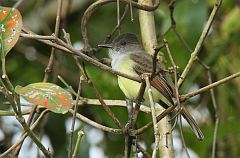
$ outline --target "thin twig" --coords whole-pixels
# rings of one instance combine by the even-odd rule
[[[33,38],[31,38],[43,43],[52,47],[54,47],[58,49],[66,52],[71,53],[71,51],[64,47],[60,45],[55,43],[51,40],[44,40],[40,38],[35,38],[37,37]],[[24,27],[22,28],[22,32],[30,35],[35,35],[40,36],[42,35],[37,35],[37,34],[31,31]],[[56,39],[53,35],[54,40]],[[45,36],[41,37],[44,38],[44,37]],[[27,36],[26,38],[28,38]]]
[[[164,44],[166,48],[170,61],[173,67],[174,75],[174,82],[175,94],[175,98],[177,102],[177,106],[179,111],[181,111],[181,106],[179,98],[179,91],[177,83],[177,67],[172,56],[172,54],[169,47],[168,43],[166,39],[163,39]],[[185,152],[186,150],[187,155],[189,155],[186,147],[185,142],[183,135],[184,134],[181,134],[182,138],[182,143],[183,141]],[[176,116],[178,117],[179,116],[180,123],[179,128],[180,126],[180,133],[182,133],[181,115]],[[173,146],[171,146],[170,145],[169,150],[172,149],[173,151]],[[171,132],[170,130],[169,132]]]
[[[72,7],[73,0],[68,0],[68,1],[65,14],[63,15],[62,26],[64,28],[68,27],[67,26],[68,20],[68,15],[70,14]]]
[[[210,89],[211,99],[212,97],[212,102],[215,114],[215,124],[213,136],[212,149],[212,158],[215,158],[216,149],[217,135],[219,125],[220,117],[219,119],[219,114],[217,108],[217,104],[215,96],[214,91],[213,89]],[[208,73],[208,78],[210,85],[212,82],[212,80],[211,75],[209,70]]]
[[[50,40],[55,40],[55,37],[53,36],[47,36],[39,35],[24,33],[20,33],[20,36],[25,38],[34,39]]]
[[[10,111],[0,110],[0,116],[15,116],[15,112],[14,111]],[[31,109],[27,110],[22,110],[22,115],[26,115],[30,114],[31,110]]]
[[[156,156],[159,143],[160,139],[159,131],[157,123],[156,114],[155,105],[153,100],[153,96],[151,87],[149,77],[148,75],[143,74],[146,82],[146,88],[147,90],[150,103],[151,111],[152,111],[151,115],[152,113],[152,118],[154,130],[155,140],[155,144],[154,149],[152,154],[152,158],[155,158]]]
[[[146,113],[150,113],[151,112],[150,108],[146,106],[141,104],[142,103],[143,95],[145,90],[146,84],[144,83],[146,82],[142,83],[139,93],[139,94],[136,100],[136,104],[133,105],[134,108],[133,113],[131,119],[132,117],[132,124],[136,124],[135,123],[137,119],[138,112],[141,111]],[[101,105],[101,102],[97,99],[93,99],[80,97],[80,100],[78,101],[78,105]],[[126,102],[123,100],[106,100],[105,98],[104,102],[105,102],[107,106],[111,106],[126,107]],[[67,88],[73,95],[77,96],[77,93],[73,90],[72,86],[71,86],[60,76],[57,77],[60,79],[60,80]],[[1,112],[0,115],[1,117]]]
[[[92,88],[95,94],[101,103],[103,107],[106,112],[111,118],[118,127],[123,129],[124,127],[121,123],[117,118],[115,115],[106,104],[103,99],[101,95],[98,91],[95,86],[91,80],[88,81],[89,84]]]
[[[78,113],[76,115],[77,118],[86,123],[94,127],[103,131],[109,132],[110,133],[119,134],[123,134],[123,130],[121,129],[116,129],[104,126],[95,122],[96,121],[93,121],[82,115]],[[74,110],[70,109],[69,112],[73,114],[74,114]]]
[[[130,134],[133,135],[140,135],[144,133],[145,131],[151,127],[152,127],[153,123],[152,121],[148,123],[142,127],[132,131],[131,132]],[[175,106],[169,106],[168,108],[157,116],[157,122],[158,122],[173,111],[175,108]]]
[[[106,38],[103,43],[107,43],[113,34],[118,30],[120,26],[127,14],[129,9],[129,6],[127,5],[126,4],[124,12],[121,17],[119,22],[119,26],[118,23],[112,30],[106,37]]]
[[[133,128],[135,128],[135,126],[137,119],[139,111],[141,108],[141,104],[143,100],[144,93],[146,88],[146,84],[147,83],[143,82],[140,87],[139,93],[137,98],[136,101],[135,107],[132,114],[132,120],[130,121],[132,129]]]
[[[80,147],[80,143],[82,138],[84,134],[85,133],[81,130],[79,130],[78,133],[78,135],[76,143],[72,157],[73,158],[77,158],[77,154],[78,150]]]
[[[117,0],[117,26],[119,26],[118,29],[119,36],[121,34],[120,23],[120,0]]]
[[[133,14],[132,0],[129,0],[130,11],[131,21],[133,22],[134,21]]]
[[[53,68],[54,60],[54,56],[55,48],[52,48],[51,54],[47,68],[46,68],[44,77],[43,82],[46,82],[48,80],[49,74],[50,73],[52,68]],[[55,32],[55,36],[58,36],[60,23],[60,19],[62,7],[62,0],[59,0],[58,2],[58,6],[56,19]],[[22,142],[16,149],[14,154],[17,155],[19,152],[22,145]],[[33,108],[33,111],[32,109],[31,114],[28,120],[29,123],[31,120],[31,115],[32,117],[35,113],[35,109],[34,111],[35,108]],[[37,36],[33,37],[32,35],[32,37],[26,34],[22,34],[22,36],[29,36],[29,38],[37,38],[35,37]],[[49,37],[51,36],[49,36],[48,39],[50,39]],[[38,37],[40,37],[39,35]],[[47,39],[46,37],[45,39]]]
[[[81,95],[82,85],[83,78],[83,74],[81,74],[79,78],[78,88],[77,95],[73,89],[71,89],[73,88],[68,86],[71,91],[76,95],[76,100],[74,104],[74,111],[72,119],[72,123],[70,131],[69,140],[69,145],[68,158],[71,158],[72,157],[72,153],[73,139],[74,129],[76,118],[76,116],[78,108],[78,103]],[[70,34],[68,33],[63,29],[64,37],[65,41],[66,39],[67,44],[71,45],[72,44],[70,38]],[[64,84],[68,84],[59,76],[58,76]]]
[[[70,85],[60,76],[58,76],[58,78],[67,88],[76,98],[77,94],[74,90],[71,85]]]
[[[70,131],[70,135],[69,138],[70,136],[69,145],[68,158],[71,158],[72,157],[72,153],[73,139],[74,128],[75,124],[77,111],[78,107],[78,102],[81,94],[82,84],[82,77],[79,77],[78,91],[77,94],[76,100],[74,106],[74,111],[72,119],[72,123]]]
[[[45,82],[49,79],[49,75],[52,71],[54,63],[55,53],[55,49],[56,48],[52,47],[51,52],[50,59],[49,57],[49,62],[45,70],[44,81]],[[56,37],[58,37],[60,25],[61,19],[62,4],[62,0],[58,0],[58,5],[57,14],[56,18],[55,29],[54,33]]]
[[[169,6],[170,14],[171,22],[171,26],[172,28],[176,28],[176,23],[174,17],[174,13],[173,15],[174,11],[175,0],[171,0],[168,6]]]
[[[28,126],[31,126],[31,124],[33,120],[33,118],[35,114],[37,108],[38,107],[34,105],[31,111],[27,121]],[[18,155],[22,146],[22,145],[24,141],[22,143],[17,146],[13,154],[15,156],[13,157],[18,157]],[[24,132],[20,135],[24,135],[25,132]]]
[[[183,102],[189,99],[190,98],[202,93],[220,85],[240,76],[240,72],[238,72],[236,73],[231,75],[227,77],[212,83],[213,84],[208,85],[193,92],[187,93],[189,94],[181,95],[180,100],[182,102]]]
[[[128,114],[128,121],[125,126],[126,131],[125,134],[125,140],[124,155],[125,158],[130,158],[131,153],[131,149],[133,137],[130,136],[128,131],[129,131],[130,128],[133,128],[132,125],[133,108],[133,100],[131,100],[127,98],[126,101],[127,110]]]
[[[49,40],[35,39],[41,42],[56,48],[58,49],[74,55],[78,56],[84,60],[91,63],[96,66],[106,71],[108,71],[116,75],[118,75],[135,81],[140,82],[141,82],[141,79],[138,77],[134,77],[130,75],[114,70],[110,67],[104,64],[103,64],[95,59],[92,58],[86,55],[80,50],[80,51],[75,49],[71,46],[67,44],[60,39],[55,37],[56,44]],[[24,32],[29,34],[33,34],[34,36],[34,33],[25,29]]]
[[[180,126],[179,124],[180,131],[180,135],[183,147],[185,151],[187,157],[190,158],[190,155],[187,149],[187,147],[184,139],[182,125],[182,119],[180,116],[179,120]]]
[[[17,8],[26,0],[19,0],[14,4],[13,8]]]
[[[201,47],[202,47],[204,41],[208,33],[213,21],[216,14],[221,5],[222,1],[223,0],[216,0],[216,2],[213,9],[205,26],[203,30],[199,40],[193,52],[192,53],[187,65],[186,66],[178,81],[178,87],[180,87],[185,79],[193,64],[193,63],[196,59],[196,57],[197,57]]]

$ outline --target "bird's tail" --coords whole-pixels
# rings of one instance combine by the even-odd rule
[[[201,130],[195,120],[189,112],[183,105],[182,108],[181,114],[186,120],[190,126],[192,130],[196,136],[199,140],[203,140],[204,138],[204,136]],[[161,100],[157,103],[159,104],[166,109],[169,107],[169,105],[162,101]],[[171,106],[172,106],[171,104],[170,107]]]
[[[195,120],[189,112],[184,106],[180,106],[182,107],[182,111],[181,112],[182,116],[183,116],[190,126],[192,130],[196,136],[199,140],[203,140],[204,138],[204,136],[196,121]],[[159,104],[166,109],[170,106],[173,106],[173,103],[169,105],[161,100],[157,103]]]
[[[204,136],[201,130],[195,120],[189,112],[185,107],[182,107],[182,115],[186,120],[189,124],[193,132],[194,132],[196,136],[199,140],[203,140],[204,138]]]

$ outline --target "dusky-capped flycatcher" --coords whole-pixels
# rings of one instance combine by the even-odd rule
[[[109,55],[112,60],[111,65],[113,69],[127,74],[133,76],[140,76],[145,73],[152,73],[153,65],[153,58],[149,54],[145,52],[136,35],[130,33],[126,33],[119,36],[115,39],[109,44],[103,44],[98,47],[104,47],[109,49]],[[169,106],[173,106],[174,102],[173,99],[175,96],[175,90],[171,78],[163,70],[163,69],[158,62],[156,65],[156,75],[152,78],[150,82],[152,87],[152,92],[154,101],[158,103],[165,108]],[[128,79],[124,77],[118,76],[118,83],[120,88],[128,99],[132,100],[136,100],[138,96],[141,84],[141,83]],[[182,111],[181,113],[186,120],[189,124],[191,128],[199,140],[203,140],[204,137],[200,129],[194,119],[187,110],[186,108],[182,107]],[[149,103],[149,98],[145,90],[144,97],[145,103]]]

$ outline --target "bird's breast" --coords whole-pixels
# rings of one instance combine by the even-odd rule
[[[112,67],[113,69],[129,75],[137,77],[139,75],[133,70],[134,63],[130,58],[128,55],[121,55],[123,56],[118,56],[118,58],[113,58],[112,63]],[[118,76],[118,83],[120,88],[123,92],[127,98],[132,99],[136,99],[136,97],[138,94],[138,93],[140,87],[140,83],[137,82],[126,78],[124,77]]]

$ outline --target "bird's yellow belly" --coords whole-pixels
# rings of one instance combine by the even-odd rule
[[[135,100],[138,96],[141,85],[141,83],[128,79],[124,77],[118,76],[118,83],[120,88],[128,99]],[[128,74],[132,76],[138,77],[139,75],[134,71],[133,66],[133,61],[129,60],[127,59],[129,58],[125,58],[120,64],[120,65],[118,70],[124,73]],[[154,102],[159,102],[157,101],[161,100],[165,102],[167,101],[168,102],[161,94],[161,93],[154,88],[152,86],[152,93]],[[143,97],[144,101],[145,104],[149,104],[149,97],[146,89],[145,88],[145,92]]]
[[[137,99],[140,89],[141,85],[139,82],[133,81],[123,77],[118,77],[118,81],[119,85],[120,88],[128,99],[135,100]],[[151,90],[152,88],[152,93],[154,102],[158,102],[159,100],[161,95],[160,94],[156,89],[152,87]],[[149,102],[149,98],[146,88],[145,91],[143,98],[144,100],[144,102],[148,104]]]
[[[126,97],[133,100],[137,98],[136,97],[138,96],[138,94],[140,87],[141,84],[137,82],[133,81],[123,77],[118,77],[118,81],[120,89],[122,90]]]

